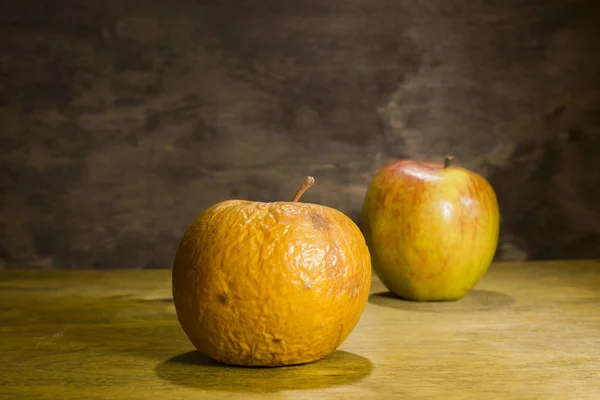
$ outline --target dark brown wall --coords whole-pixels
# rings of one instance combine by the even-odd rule
[[[0,268],[168,268],[182,232],[195,215],[210,204],[232,197],[260,200],[290,199],[305,175],[312,174],[318,182],[303,199],[336,207],[356,219],[369,179],[384,162],[401,156],[435,161],[452,152],[457,162],[486,176],[497,190],[503,214],[499,259],[536,259],[574,257],[600,257],[600,10],[597,1],[515,0],[370,0],[140,1],[102,0],[26,1],[0,4]]]

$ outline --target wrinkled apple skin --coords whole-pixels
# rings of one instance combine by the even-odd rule
[[[361,228],[371,253],[373,268],[388,289],[401,298],[417,301],[446,301],[457,300],[468,294],[489,268],[497,248],[499,229],[499,210],[496,195],[490,184],[481,176],[464,168],[451,166],[446,168],[440,163],[419,162],[410,160],[398,160],[383,166],[374,177],[364,199],[361,221]]]

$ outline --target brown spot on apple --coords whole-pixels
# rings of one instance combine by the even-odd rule
[[[229,296],[227,291],[226,291],[220,295],[219,298],[219,302],[222,304],[227,304],[229,301]]]
[[[330,224],[325,217],[319,213],[314,212],[309,215],[312,224],[314,229],[321,231],[325,231],[329,229],[330,228]]]

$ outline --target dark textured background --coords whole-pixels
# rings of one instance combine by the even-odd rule
[[[334,206],[356,219],[369,179],[384,162],[401,156],[435,161],[452,152],[457,163],[483,174],[497,190],[503,214],[499,259],[530,259],[600,257],[600,6],[598,1],[514,0],[304,0],[207,1],[29,0],[0,4],[0,268],[169,268],[182,231],[198,212],[212,203],[232,197],[260,200],[290,199],[306,174],[314,175],[318,183],[302,199]]]

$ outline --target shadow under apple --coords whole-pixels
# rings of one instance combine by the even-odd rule
[[[243,367],[231,366],[219,363],[195,351],[184,353],[164,361],[156,367],[156,373],[162,379],[181,386],[208,390],[238,392],[277,392],[291,390],[303,390],[323,388],[349,384],[360,380],[372,373],[373,365],[369,360],[361,356],[348,352],[337,350],[320,360],[312,363],[294,366],[274,367]]]
[[[481,290],[473,290],[461,299],[454,301],[420,302],[403,299],[388,291],[374,293],[369,296],[369,302],[376,305],[393,308],[417,312],[434,312],[457,313],[465,313],[487,311],[509,306],[515,302],[514,298],[507,294],[495,291]]]

